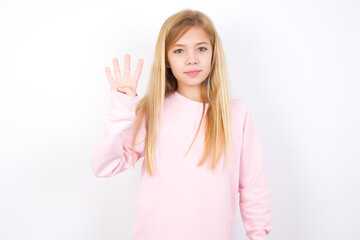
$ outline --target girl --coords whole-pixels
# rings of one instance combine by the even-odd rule
[[[115,80],[109,68],[105,68],[107,78],[111,86],[110,101],[103,133],[95,145],[92,157],[92,170],[97,177],[110,177],[120,173],[128,168],[143,157],[140,186],[138,191],[133,228],[133,240],[230,240],[237,204],[238,204],[248,239],[263,240],[272,229],[269,186],[259,137],[246,105],[240,100],[231,97],[224,53],[219,36],[211,20],[203,12],[186,9],[170,16],[162,26],[157,40],[149,84],[145,95],[139,102],[136,90],[144,60],[139,58],[134,75],[130,78],[130,56],[126,53],[123,73],[121,73],[117,58],[113,60]]]

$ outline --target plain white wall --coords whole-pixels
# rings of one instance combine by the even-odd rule
[[[244,101],[251,111],[262,141],[271,190],[273,227],[268,239],[278,240],[359,239],[360,208],[359,146],[360,86],[360,1],[327,1],[323,0],[289,1],[284,0],[212,1],[207,0],[159,1],[33,1],[0,1],[0,98],[1,102],[0,201],[0,239],[108,239],[130,239],[136,195],[140,177],[140,164],[111,178],[103,179],[94,177],[90,164],[92,148],[104,126],[105,113],[109,102],[109,86],[103,69],[112,64],[111,59],[117,56],[122,67],[124,53],[131,53],[131,68],[135,70],[135,64],[140,57],[144,59],[143,71],[139,81],[138,93],[141,97],[146,89],[158,33],[162,24],[171,14],[188,7],[205,12],[212,19],[220,35],[226,54],[231,81],[233,96]],[[246,239],[239,211],[236,216],[232,239]]]

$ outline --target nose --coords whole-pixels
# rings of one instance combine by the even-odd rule
[[[198,63],[198,59],[197,58],[196,53],[191,52],[187,54],[186,59],[186,65],[192,64],[196,64]]]

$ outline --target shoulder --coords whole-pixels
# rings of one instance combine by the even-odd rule
[[[234,132],[236,136],[242,136],[244,128],[246,118],[247,114],[247,106],[244,101],[238,98],[231,97],[231,117],[233,125],[232,124],[233,129],[233,133]]]
[[[232,97],[231,100],[231,104],[232,112],[236,115],[245,116],[247,111],[247,107],[246,103],[242,100],[241,99]]]

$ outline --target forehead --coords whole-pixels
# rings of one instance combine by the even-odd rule
[[[210,44],[210,41],[207,34],[202,28],[198,27],[192,27],[182,36],[176,41],[175,45],[183,46],[186,45],[193,45],[199,43],[205,43],[203,42]]]

